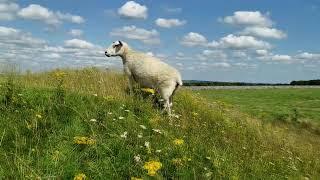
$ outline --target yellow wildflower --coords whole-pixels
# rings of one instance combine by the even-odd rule
[[[144,180],[141,178],[135,177],[131,177],[131,180]]]
[[[153,94],[151,95],[155,94],[155,90],[150,88],[141,88],[141,91],[146,93]]]
[[[75,137],[74,138],[74,142],[75,144],[84,145],[92,145],[96,143],[97,142],[93,139],[88,137],[83,137],[77,136]]]
[[[150,162],[146,162],[143,167],[143,168],[147,170],[148,172],[147,174],[150,176],[155,176],[158,170],[161,169],[162,165],[162,163],[157,161],[148,161]]]
[[[184,144],[184,140],[182,139],[176,139],[172,142],[176,145],[183,145]]]
[[[74,178],[74,180],[82,180],[86,179],[86,175],[83,173],[79,173],[81,174],[77,174]]]
[[[67,73],[60,71],[58,71],[54,73],[54,77],[58,79],[63,78],[66,74]]]
[[[36,117],[40,119],[42,118],[42,115],[40,114],[36,114]]]

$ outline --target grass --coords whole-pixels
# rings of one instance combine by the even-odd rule
[[[133,177],[148,179],[215,179],[219,178],[234,179],[255,179],[316,178],[320,176],[320,143],[319,136],[313,133],[292,127],[282,127],[263,123],[227,106],[221,101],[208,101],[192,92],[185,90],[180,90],[176,96],[174,109],[177,116],[170,119],[157,108],[152,105],[152,98],[138,92],[132,97],[125,92],[127,82],[121,74],[114,72],[106,72],[92,69],[68,70],[34,74],[8,76],[2,81],[0,93],[0,179],[71,179],[77,176],[85,176],[90,179],[129,179]],[[151,166],[157,167],[152,173]]]
[[[320,93],[319,89],[292,89],[258,89],[236,90],[201,90],[197,92],[211,100],[222,101],[233,106],[242,111],[247,113],[256,118],[274,122],[281,121],[292,121],[309,122],[315,124],[320,124]]]

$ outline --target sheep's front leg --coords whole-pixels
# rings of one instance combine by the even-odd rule
[[[130,95],[133,95],[133,86],[134,80],[132,76],[130,76],[128,77],[129,83],[128,82],[129,91]]]

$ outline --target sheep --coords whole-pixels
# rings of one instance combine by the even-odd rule
[[[136,82],[142,87],[155,89],[159,93],[161,97],[164,101],[164,109],[171,117],[171,107],[173,103],[173,96],[179,86],[183,85],[180,73],[174,68],[163,62],[157,58],[135,50],[131,49],[127,43],[120,41],[113,42],[106,50],[104,54],[108,57],[120,56],[122,59],[124,72],[129,80],[129,87],[130,93],[132,93],[133,83]]]

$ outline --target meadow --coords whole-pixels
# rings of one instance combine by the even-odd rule
[[[196,91],[205,97],[214,101],[221,101],[241,111],[251,115],[251,117],[260,119],[269,122],[277,123],[281,122],[294,123],[302,125],[315,130],[319,133],[320,117],[320,89],[300,88],[296,89],[292,88],[275,89],[269,88],[271,89],[264,89],[220,90],[204,90]]]
[[[270,123],[259,116],[252,117],[245,106],[252,108],[248,102],[243,102],[244,106],[236,105],[221,93],[218,99],[217,92],[206,92],[206,95],[188,90],[180,89],[175,98],[174,110],[175,116],[171,118],[162,113],[160,109],[153,104],[154,95],[141,92],[138,87],[134,95],[128,95],[126,86],[127,82],[121,73],[88,68],[79,70],[57,70],[50,72],[21,74],[9,73],[2,75],[0,84],[0,179],[85,179],[154,179],[307,179],[316,179],[320,177],[320,139],[318,134],[297,126],[291,126],[286,123],[280,124]],[[316,116],[297,110],[315,122]],[[289,95],[281,98],[288,99]]]

